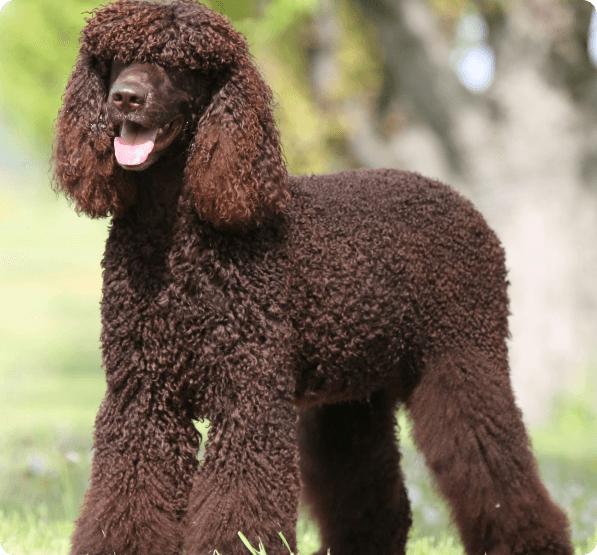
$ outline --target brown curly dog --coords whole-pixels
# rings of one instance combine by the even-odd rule
[[[253,64],[244,38],[220,15],[191,0],[167,3],[121,0],[97,10],[83,29],[79,60],[69,81],[57,124],[54,186],[74,201],[77,209],[94,217],[111,216],[112,223],[103,261],[102,340],[107,392],[97,417],[91,483],[72,540],[72,555],[211,555],[215,548],[224,555],[247,554],[237,535],[241,530],[255,546],[260,537],[269,555],[287,554],[278,532],[282,532],[294,550],[300,486],[320,526],[323,555],[403,555],[412,517],[399,463],[394,414],[398,402],[405,404],[414,423],[414,436],[448,501],[468,555],[571,555],[566,519],[540,481],[510,384],[506,345],[508,308],[503,251],[496,237],[470,203],[443,184],[400,170],[357,171],[318,177],[287,177],[271,106],[273,96]],[[196,461],[200,439],[192,420],[206,417],[211,423],[204,461]]]

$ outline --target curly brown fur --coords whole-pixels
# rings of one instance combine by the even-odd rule
[[[506,349],[508,306],[503,252],[496,237],[472,205],[447,186],[412,173],[392,170],[357,171],[328,176],[287,177],[272,113],[272,95],[252,63],[244,38],[221,16],[191,0],[168,3],[121,0],[96,11],[83,30],[80,57],[68,84],[58,121],[54,155],[56,187],[89,216],[113,216],[103,261],[102,350],[108,390],[97,417],[91,482],[72,541],[72,555],[211,554],[239,555],[246,552],[236,533],[243,531],[254,545],[261,538],[269,555],[287,553],[277,533],[282,532],[294,550],[299,480],[322,530],[321,554],[395,555],[404,553],[411,518],[394,431],[396,404],[405,403],[413,420],[415,437],[449,502],[468,555],[572,554],[566,520],[541,483],[510,384]],[[211,422],[204,463],[196,461],[200,440],[192,421],[206,416]]]

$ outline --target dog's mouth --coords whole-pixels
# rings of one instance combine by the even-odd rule
[[[114,138],[114,144],[116,159],[121,166],[131,169],[139,168],[147,161],[151,154],[164,150],[168,147],[179,133],[184,122],[183,116],[179,115],[170,122],[160,127],[154,127],[148,128],[129,120],[124,120],[120,127],[120,131],[119,136]]]

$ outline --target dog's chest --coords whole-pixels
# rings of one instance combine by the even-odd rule
[[[148,371],[157,373],[161,369],[175,367],[182,354],[196,348],[206,326],[210,325],[207,313],[210,308],[204,297],[205,290],[209,288],[209,279],[198,271],[198,263],[189,259],[195,249],[198,238],[191,233],[179,237],[170,226],[155,226],[152,230],[123,223],[114,224],[107,243],[103,262],[104,280],[102,302],[102,340],[106,370],[110,372],[110,366],[122,364],[122,357],[134,357],[138,365],[145,366]]]
[[[108,374],[120,367],[131,368],[141,366],[150,374],[159,376],[165,373],[203,374],[206,369],[222,366],[223,361],[242,349],[242,343],[257,342],[253,337],[266,337],[274,340],[276,335],[283,333],[279,325],[283,311],[280,305],[285,297],[282,265],[272,254],[272,250],[261,247],[264,242],[260,236],[232,240],[204,228],[177,222],[169,228],[165,226],[152,229],[120,222],[112,227],[104,258],[104,282],[102,306],[102,339],[105,367]]]

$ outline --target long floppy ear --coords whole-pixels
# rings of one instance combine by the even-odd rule
[[[57,118],[53,157],[53,186],[56,191],[64,193],[68,198],[74,201],[77,211],[82,211],[93,217],[102,217],[110,215],[119,215],[135,199],[135,189],[127,180],[123,171],[115,162],[112,140],[115,134],[112,126],[107,124],[104,114],[104,104],[107,97],[107,86],[99,68],[99,62],[86,53],[81,53],[65,91],[62,107]]]
[[[290,196],[287,189],[287,172],[280,148],[279,133],[274,122],[272,110],[272,94],[253,64],[244,56],[231,67],[223,85],[213,96],[211,102],[199,120],[196,136],[190,148],[185,173],[185,181],[194,194],[196,208],[201,218],[220,228],[239,229],[258,226],[277,213],[284,212]]]

